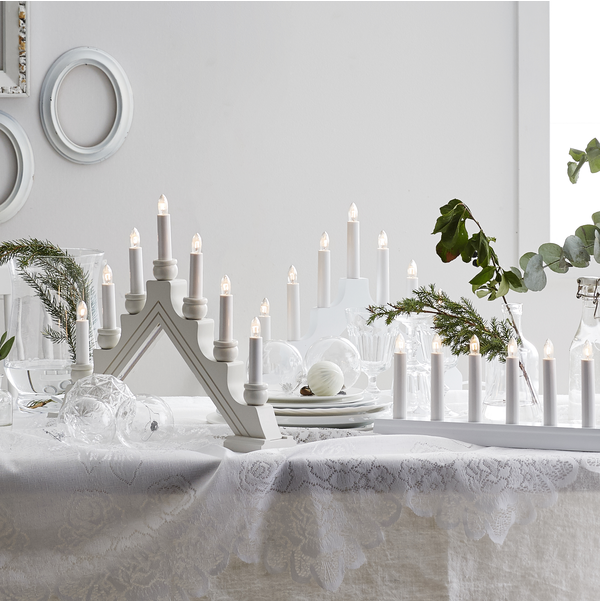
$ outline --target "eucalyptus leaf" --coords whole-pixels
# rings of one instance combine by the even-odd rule
[[[596,225],[600,224],[600,212],[596,212],[590,217],[592,218],[592,222]]]
[[[547,277],[544,271],[543,264],[543,258],[541,254],[535,254],[530,259],[527,264],[524,275],[524,282],[528,289],[534,291],[541,291],[546,285],[547,281]]]
[[[527,252],[520,258],[519,263],[520,266],[522,270],[526,270],[528,262],[529,262],[532,257],[536,255],[536,253],[532,252]]]
[[[596,230],[595,234],[594,249],[594,258],[597,263],[600,263],[600,232]]]
[[[476,294],[478,298],[482,298],[486,296],[488,292],[486,289],[478,289],[480,290],[476,290],[475,293]]]
[[[11,349],[15,339],[14,335],[0,347],[0,360],[2,360],[6,358],[10,352]]]
[[[542,255],[544,261],[550,268],[552,263],[558,262],[563,255],[563,249],[558,245],[554,243],[546,243],[539,246],[538,253]]]
[[[508,281],[511,289],[519,293],[524,293],[528,291],[528,290],[524,283],[520,270],[516,267],[511,267],[509,271],[505,272]]]
[[[568,177],[572,184],[576,184],[578,180],[579,174],[581,167],[585,161],[582,159],[579,163],[569,162],[567,164],[568,169],[567,170]]]
[[[574,160],[578,162],[583,158],[585,157],[585,151],[583,151],[571,148],[569,152],[569,154]]]
[[[586,267],[589,265],[590,255],[586,249],[583,242],[579,237],[572,235],[567,237],[563,246],[563,251],[565,256],[571,263],[575,267]]]
[[[582,225],[576,229],[575,234],[578,238],[580,238],[586,247],[587,248],[592,247],[594,243],[596,230],[595,226],[591,225]]]

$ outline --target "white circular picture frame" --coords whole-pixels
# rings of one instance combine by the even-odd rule
[[[68,160],[81,164],[93,164],[103,161],[117,152],[125,140],[132,124],[134,104],[131,86],[127,76],[120,64],[110,55],[99,49],[88,47],[79,47],[67,51],[56,60],[47,72],[42,85],[40,100],[40,112],[43,128],[47,138],[56,151]],[[70,71],[81,65],[95,66],[105,74],[113,86],[116,100],[116,111],[115,120],[107,137],[95,146],[85,147],[75,144],[65,133],[58,118],[58,98],[61,84]]]
[[[0,202],[0,223],[8,221],[19,211],[26,201],[32,189],[34,176],[34,159],[32,147],[24,129],[12,116],[0,110],[0,129],[8,138],[14,148],[17,161],[17,174],[15,183],[7,199]]]

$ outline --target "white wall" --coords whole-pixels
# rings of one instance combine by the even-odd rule
[[[91,246],[103,249],[113,269],[121,312],[128,287],[127,247],[130,229],[137,227],[143,238],[145,272],[149,277],[155,253],[155,203],[162,192],[169,198],[173,227],[174,255],[179,261],[181,275],[186,278],[191,237],[198,230],[203,238],[206,295],[209,299],[209,316],[218,319],[218,285],[225,272],[231,277],[235,299],[235,331],[244,357],[250,322],[265,295],[271,300],[274,339],[285,337],[285,282],[290,263],[296,265],[302,290],[304,326],[316,297],[316,263],[320,234],[325,229],[330,234],[334,280],[345,275],[345,219],[351,202],[358,204],[362,229],[362,273],[374,277],[376,236],[383,227],[390,237],[393,299],[404,295],[405,270],[412,257],[418,262],[421,283],[434,282],[454,296],[472,296],[467,282],[475,273],[471,265],[443,265],[435,255],[435,239],[430,235],[440,206],[456,196],[470,205],[489,235],[495,235],[501,261],[512,266],[517,261],[517,5],[510,2],[295,3],[33,2],[31,12],[32,97],[24,100],[0,99],[0,109],[13,115],[27,131],[35,153],[36,171],[33,193],[19,214],[0,228],[1,239],[31,236],[50,239],[61,246]],[[80,166],[61,158],[44,138],[38,111],[40,85],[48,68],[61,53],[81,45],[99,47],[114,56],[126,70],[134,90],[135,110],[132,129],[120,152],[100,165]],[[97,77],[80,73],[70,84],[61,100],[70,131],[88,135],[94,113],[104,127],[112,102]],[[137,377],[136,386],[162,393],[194,390],[190,381],[160,385],[171,356],[156,353]],[[544,315],[532,294],[526,297],[525,330],[537,332]],[[481,303],[485,315],[501,311],[498,304]]]

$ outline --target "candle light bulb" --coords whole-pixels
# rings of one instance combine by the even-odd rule
[[[199,253],[201,252],[202,244],[202,240],[198,232],[193,236],[192,241],[192,253]]]
[[[258,317],[254,317],[251,323],[251,337],[255,338],[260,336],[261,332],[261,326]]]
[[[470,354],[475,355],[480,353],[480,343],[478,338],[477,335],[473,335],[470,340],[469,347],[470,345]]]
[[[140,246],[140,235],[137,229],[135,227],[130,234],[130,245],[132,248],[136,248]]]
[[[513,358],[517,358],[518,356],[518,346],[516,340],[513,338],[511,338],[507,347],[508,357]]]
[[[358,221],[358,211],[357,206],[353,203],[352,203],[349,209],[348,214],[348,221],[353,222],[354,222]]]
[[[408,267],[407,272],[408,277],[417,277],[417,266],[415,261],[413,260],[412,259]]]
[[[103,269],[102,275],[103,283],[106,284],[110,284],[112,283],[113,275],[112,270],[108,264],[106,264]]]
[[[267,298],[265,297],[262,301],[260,305],[260,315],[263,316],[269,316],[270,308],[270,304]]]
[[[224,295],[230,295],[231,293],[231,282],[228,276],[226,275],[222,278],[221,283],[221,294]]]
[[[396,339],[395,344],[395,353],[403,353],[405,352],[406,342],[402,334],[400,333],[399,333]]]
[[[296,269],[292,264],[288,272],[288,282],[289,284],[293,284],[297,282],[297,271]]]
[[[88,312],[86,303],[82,300],[80,300],[77,306],[77,315],[79,320],[86,320],[87,318]]]
[[[591,359],[593,356],[593,349],[592,345],[589,340],[586,340],[586,341],[583,348],[583,353],[584,359]]]
[[[545,359],[552,359],[553,357],[554,351],[554,347],[550,339],[547,339],[544,345],[544,353]]]
[[[388,238],[386,233],[383,229],[379,234],[378,239],[378,248],[381,249],[387,249],[388,247]]]
[[[320,241],[320,250],[328,250],[329,248],[329,237],[327,232],[325,230],[322,235]]]
[[[442,348],[442,344],[441,339],[438,333],[436,333],[432,341],[432,353],[441,353]]]
[[[158,214],[161,215],[167,215],[168,213],[168,203],[167,199],[164,194],[159,198],[158,205]]]

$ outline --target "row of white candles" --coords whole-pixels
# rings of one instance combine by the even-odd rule
[[[474,334],[470,341],[468,391],[468,422],[482,422],[482,359],[478,337]],[[553,343],[548,339],[544,346],[543,373],[543,420],[545,426],[557,426],[557,402],[556,369]],[[595,390],[593,349],[590,342],[586,341],[583,347],[583,356],[581,360],[582,402],[582,428],[594,428],[596,423],[595,410]],[[506,371],[506,424],[519,424],[519,352],[517,343],[513,337],[507,346]],[[406,344],[403,335],[399,334],[395,343],[394,364],[393,418],[407,419],[407,355],[405,349]],[[432,342],[431,365],[431,421],[440,421],[444,420],[444,373],[442,345],[440,336],[436,333]]]

